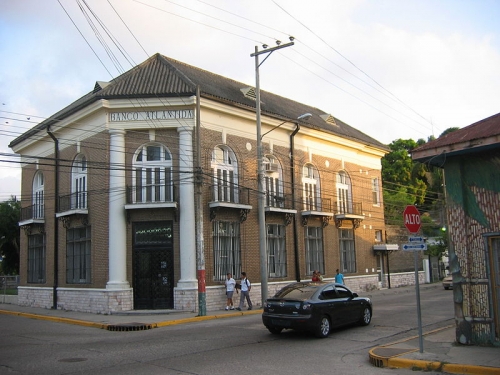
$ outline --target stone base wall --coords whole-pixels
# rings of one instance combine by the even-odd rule
[[[110,314],[123,311],[133,310],[133,289],[115,290],[83,288],[79,289],[71,288],[58,288],[57,309],[103,314]],[[18,287],[17,305],[50,309],[53,305],[53,289],[36,287]],[[195,312],[199,311],[198,290],[192,289],[174,288],[174,309],[178,310]],[[349,288],[360,295],[373,290],[380,289],[378,274],[371,275],[345,277],[345,283]],[[206,311],[213,311],[224,310],[226,303],[225,286],[208,286],[206,290]],[[414,285],[415,273],[411,272],[391,274],[391,288]],[[254,308],[261,308],[261,290],[260,283],[253,283],[250,295]],[[283,281],[285,282],[268,283],[268,296],[270,297],[293,281]],[[236,308],[239,304],[241,294],[233,293],[233,303]],[[421,284],[425,283],[425,272],[419,272],[419,280]],[[324,281],[334,281],[327,277]],[[243,306],[247,307],[246,300]]]
[[[50,309],[53,305],[53,288],[33,287],[24,287],[18,286],[18,305],[32,307]]]
[[[360,276],[344,277],[345,285],[349,288],[354,292],[359,293],[367,292],[379,289],[379,279],[378,274],[371,274],[373,275]],[[334,281],[334,279],[331,280]]]
[[[348,277],[345,278],[345,282],[348,287],[355,292],[361,293],[377,289],[379,289],[379,283],[377,273],[372,275]],[[175,289],[175,309],[190,311],[198,311],[198,290]],[[226,305],[226,298],[224,286],[212,286],[206,288],[206,311],[214,311],[223,310]],[[261,308],[261,287],[260,283],[253,283],[250,296],[254,308]],[[283,287],[293,282],[293,281],[274,282],[268,283],[268,297],[272,296]],[[239,304],[241,294],[233,293],[233,303],[236,308]],[[401,281],[410,280],[413,284],[414,276],[414,272],[411,277],[404,274]],[[330,282],[335,280],[330,278],[325,278],[324,281]],[[421,275],[421,281],[423,282],[425,276]],[[243,307],[247,307],[246,300]],[[392,282],[392,274],[391,276],[391,284]],[[308,280],[302,280],[307,282]]]
[[[390,283],[391,288],[395,288],[407,286],[415,285],[415,272],[414,272],[390,273]],[[418,274],[419,284],[425,284],[425,271],[419,271]],[[385,276],[385,283],[384,285],[388,286],[388,279],[386,274]]]
[[[100,314],[110,314],[114,312],[129,311],[133,309],[133,293],[131,288],[120,290],[94,289],[82,288],[83,289],[69,288],[58,288],[57,293],[57,308],[63,310],[86,312]],[[36,307],[49,309],[53,307],[53,288],[18,287],[18,305],[23,306]]]

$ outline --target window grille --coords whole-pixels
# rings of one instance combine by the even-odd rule
[[[319,227],[305,227],[305,237],[306,259],[306,271],[307,275],[311,275],[314,270],[319,270],[323,275],[324,271],[324,261],[323,240],[322,236],[323,232],[323,228]]]
[[[214,263],[214,281],[223,281],[228,273],[235,275],[239,275],[241,271],[240,237],[240,227],[239,222],[235,222],[213,221],[213,231],[212,235],[213,239]]]
[[[68,229],[66,234],[67,238],[66,249],[66,282],[70,284],[85,284],[91,282],[91,226],[86,226],[84,227]]]
[[[354,231],[351,229],[339,229],[339,243],[341,266],[342,272],[349,273],[356,273],[356,258],[354,236]]]
[[[285,231],[285,226],[276,224],[267,224],[267,242],[268,264],[269,277],[287,277],[287,261],[286,254]]]
[[[27,267],[28,271],[28,283],[45,283],[46,279],[45,242],[45,234],[36,234],[28,236],[28,257],[27,261],[28,263]]]

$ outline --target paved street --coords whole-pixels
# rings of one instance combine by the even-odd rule
[[[368,350],[373,347],[395,341],[417,334],[416,300],[414,287],[372,292],[374,315],[372,323],[368,328],[355,326],[334,331],[329,338],[321,340],[311,335],[287,331],[278,336],[269,334],[262,324],[260,315],[250,315],[163,327],[146,331],[114,332],[93,328],[7,315],[0,315],[0,331],[2,338],[0,345],[0,373],[41,374],[219,374],[328,374],[411,374],[410,370],[379,368],[373,367],[368,360]],[[425,331],[451,324],[453,315],[452,292],[446,291],[439,285],[432,285],[421,289],[422,318]]]

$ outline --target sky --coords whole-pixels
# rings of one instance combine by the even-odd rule
[[[466,126],[500,112],[500,0],[251,0],[0,0],[0,202],[14,195],[20,199],[20,159],[8,146],[12,140],[93,89],[96,81],[109,81],[157,53],[255,87],[255,60],[250,55],[265,44],[273,48],[278,40],[285,44],[293,35],[295,44],[271,53],[259,68],[261,89],[319,108],[381,142],[388,144],[397,139],[427,139],[432,135],[438,137],[446,128]]]

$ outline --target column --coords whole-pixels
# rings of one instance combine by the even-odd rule
[[[109,158],[110,162],[109,183],[109,256],[109,278],[106,289],[126,289],[131,288],[127,280],[126,271],[126,213],[124,207],[126,203],[125,150],[125,130],[110,129],[110,154]]]
[[[179,181],[179,204],[180,208],[179,217],[179,230],[180,236],[179,240],[180,250],[180,279],[177,284],[177,287],[183,289],[197,289],[196,266],[196,248],[195,217],[194,194],[194,179],[193,144],[192,129],[181,128],[178,128],[179,138]]]

